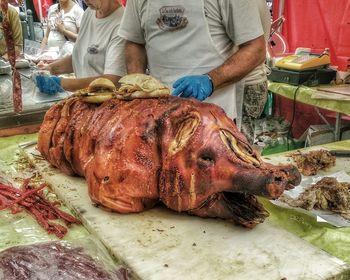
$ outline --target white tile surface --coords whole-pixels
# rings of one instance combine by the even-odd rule
[[[81,178],[65,176],[56,169],[50,168],[46,161],[35,159],[34,164],[54,190],[69,207],[78,214],[89,231],[97,235],[116,257],[121,258],[135,273],[138,278],[145,280],[167,280],[171,279],[192,280],[217,280],[221,279],[254,280],[280,280],[284,277],[289,280],[304,280],[337,279],[350,279],[350,268],[343,262],[280,228],[275,227],[267,221],[252,230],[247,230],[224,221],[213,219],[204,219],[184,214],[179,214],[167,209],[160,207],[138,214],[123,215],[107,212],[92,205],[88,196],[85,180]],[[33,147],[25,150],[32,160]]]

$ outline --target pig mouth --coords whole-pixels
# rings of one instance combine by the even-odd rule
[[[263,206],[258,200],[256,196],[247,193],[231,192],[224,192],[223,194],[225,205],[229,210],[232,214],[232,219],[236,224],[240,224],[244,226],[249,228],[253,228],[257,224],[262,223],[269,214]]]
[[[190,210],[188,213],[204,217],[214,217],[223,219],[231,221],[238,225],[248,228],[252,229],[258,224],[263,222],[269,215],[267,211],[263,206],[257,199],[257,197],[251,194],[240,192],[222,192],[211,195],[201,206],[196,209]]]

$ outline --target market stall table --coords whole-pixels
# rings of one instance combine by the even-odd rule
[[[25,153],[32,161],[36,168],[51,186],[53,190],[81,219],[89,231],[100,239],[109,249],[114,256],[123,260],[134,272],[139,278],[145,280],[152,279],[250,279],[268,280],[275,279],[350,279],[350,266],[343,261],[325,252],[281,228],[273,218],[274,214],[262,224],[251,230],[235,226],[231,223],[216,219],[204,219],[179,213],[160,207],[142,213],[124,215],[108,212],[93,206],[88,195],[86,182],[82,178],[66,176],[58,170],[53,168],[45,161],[36,157],[37,151],[33,146],[25,149]],[[339,170],[350,171],[348,157],[337,160],[337,166],[328,172]],[[270,160],[275,163],[288,160],[285,155],[270,156]],[[350,148],[350,141],[340,144]],[[345,229],[347,236],[350,230]],[[341,229],[333,229],[340,233]]]
[[[269,81],[268,90],[274,93],[292,100],[295,98],[296,101],[306,104],[311,105],[317,108],[325,109],[331,111],[336,112],[336,119],[334,131],[334,141],[340,141],[341,120],[342,114],[350,115],[350,98],[339,99],[339,94],[334,93],[330,92],[327,93],[328,97],[327,99],[313,98],[318,94],[325,93],[316,89],[319,87],[296,86],[284,83],[270,82]],[[330,99],[333,97],[335,99]]]
[[[31,73],[37,69],[35,68],[27,68],[23,69],[18,69],[21,75],[22,93],[23,111],[18,114],[14,112],[12,98],[12,78],[10,74],[0,75],[0,93],[1,97],[0,104],[0,136],[6,136],[24,133],[28,133],[38,131],[40,125],[47,110],[58,100],[62,99],[68,95],[65,93],[61,93],[54,96],[49,96],[41,94],[35,86],[33,81],[31,79]]]

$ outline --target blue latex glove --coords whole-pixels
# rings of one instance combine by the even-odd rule
[[[44,73],[38,73],[33,75],[33,79],[35,84],[39,88],[40,92],[51,95],[55,94],[59,92],[63,92],[64,90],[61,86],[61,82],[62,78]]]
[[[213,84],[211,80],[208,75],[195,75],[191,76],[186,76],[179,79],[173,84],[174,92],[173,90],[172,95],[177,96],[188,97],[192,97],[202,101],[211,95],[213,91]]]

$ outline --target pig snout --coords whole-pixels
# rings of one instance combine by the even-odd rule
[[[300,174],[296,168],[287,166],[280,169],[268,170],[262,169],[248,170],[242,170],[234,175],[232,179],[234,187],[232,191],[248,193],[253,195],[257,195],[266,197],[270,199],[276,199],[283,193],[285,189],[290,189],[300,182]]]
[[[272,169],[270,174],[271,174],[270,180],[266,187],[267,190],[270,198],[273,199],[277,199],[284,191],[285,190],[289,190],[293,188],[300,183],[301,179],[301,176],[298,170],[295,166],[289,165],[287,166],[283,166],[279,168]]]
[[[300,184],[301,180],[301,175],[299,171],[296,166],[290,165],[288,165],[283,168],[280,170],[287,174],[288,182],[287,186],[284,188],[287,190],[291,189]]]
[[[271,199],[276,199],[285,191],[283,190],[288,190],[292,189],[301,182],[301,174],[295,166],[291,165],[284,165],[280,166],[276,166],[272,169],[268,169],[271,176],[269,182],[266,187],[267,190]]]

